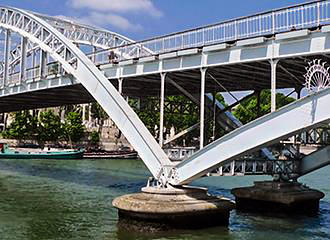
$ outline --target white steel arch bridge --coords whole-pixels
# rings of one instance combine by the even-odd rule
[[[287,107],[276,111],[276,88],[293,88],[299,93],[305,85],[305,67],[314,59],[325,61],[330,57],[330,1],[316,1],[310,3],[272,11],[139,42],[135,42],[118,34],[69,21],[10,7],[0,7],[0,28],[4,39],[2,48],[4,53],[0,71],[0,112],[4,112],[73,103],[83,103],[94,99],[102,106],[136,150],[158,183],[163,186],[185,184],[212,171],[258,150],[262,150],[264,159],[271,162],[271,175],[281,165],[266,147],[299,133],[329,123],[330,113],[328,106],[330,99],[330,91],[327,87],[295,102]],[[200,151],[176,166],[169,160],[161,147],[165,143],[161,134],[157,142],[121,95],[143,96],[160,94],[160,133],[163,129],[165,94],[174,95],[183,94],[200,105]],[[251,90],[258,92],[263,89],[272,89],[271,107],[273,112],[244,126],[208,93],[220,91]],[[218,121],[230,133],[204,147],[204,132],[205,112],[212,104],[220,109]],[[307,156],[300,156],[294,163],[290,173],[300,176],[329,163],[330,148],[326,148]],[[82,46],[89,45],[93,51],[88,55]],[[12,42],[14,34],[19,41],[13,46]],[[267,165],[262,173],[268,173]]]

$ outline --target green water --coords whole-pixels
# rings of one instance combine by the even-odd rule
[[[255,214],[249,214],[232,211],[229,227],[220,227],[191,231],[175,231],[157,234],[139,234],[128,232],[124,229],[117,229],[117,213],[111,204],[113,198],[128,193],[136,192],[145,185],[148,173],[142,162],[138,160],[37,160],[0,160],[0,239],[20,240],[29,239],[33,240],[52,239],[118,239],[122,240],[139,239],[191,239],[196,240],[217,239],[275,239],[330,239],[330,180],[329,175],[330,167],[325,168],[302,179],[303,182],[326,193],[326,197],[322,200],[320,214],[316,217],[298,217],[282,215],[274,217]],[[196,185],[208,187],[211,193],[224,195],[230,197],[230,189],[234,187],[251,185],[254,180],[265,179],[261,177],[227,177],[217,178],[213,177],[203,179],[193,183]]]

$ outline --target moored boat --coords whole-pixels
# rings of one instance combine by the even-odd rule
[[[21,151],[10,149],[7,144],[3,143],[0,143],[0,159],[83,159],[84,149],[75,150],[71,150],[65,151],[67,150],[59,151],[27,151],[19,150]]]
[[[136,151],[124,150],[117,150],[115,151],[110,151],[86,152],[83,154],[84,158],[93,159],[134,159],[138,158],[138,155]]]

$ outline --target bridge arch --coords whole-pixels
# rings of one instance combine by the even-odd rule
[[[33,15],[38,17],[44,20],[56,29],[75,44],[80,45],[95,47],[95,48],[103,50],[133,43],[136,41],[134,41],[126,37],[114,32],[103,29],[81,24],[71,20],[61,19],[57,17],[53,17],[36,13],[32,13]],[[11,50],[11,54],[12,58],[9,64],[9,69],[14,69],[21,61],[21,44],[17,44],[15,48]],[[26,56],[30,56],[40,47],[37,45],[27,44],[26,51]],[[114,53],[123,57],[129,58],[130,54],[134,54],[134,51],[140,51],[136,49],[132,49],[132,52],[127,54],[127,53],[122,54],[118,48],[114,48]],[[0,67],[0,76],[4,75],[3,74],[3,68]],[[145,51],[150,51],[144,48]]]
[[[7,30],[15,32],[37,45],[44,51],[50,54],[52,58],[60,63],[66,72],[73,75],[87,90],[104,109],[115,123],[138,153],[154,177],[159,178],[164,166],[172,165],[170,161],[164,152],[136,114],[99,69],[93,63],[77,46],[60,32],[43,19],[26,11],[14,8],[6,7],[0,7],[0,27]],[[71,56],[70,60],[75,59],[75,61],[69,61],[67,57],[68,53]]]

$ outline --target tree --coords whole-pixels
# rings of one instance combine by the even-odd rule
[[[95,102],[91,104],[91,116],[98,121],[97,122],[97,123],[99,127],[98,130],[98,134],[101,135],[102,135],[102,131],[104,123],[104,120],[108,119],[109,117],[107,113],[104,110],[99,103]]]
[[[20,140],[25,139],[36,139],[37,135],[37,117],[31,115],[29,111],[27,110],[25,111],[16,112],[12,114],[13,120],[13,121],[10,125],[3,133],[3,137],[7,138],[11,138]]]
[[[242,102],[233,112],[234,115],[244,124],[245,124],[253,120],[270,112],[271,108],[271,94],[270,90],[263,90],[260,94],[260,110],[258,114],[257,100],[257,96],[254,96]],[[276,108],[280,108],[294,101],[295,101],[295,99],[291,97],[287,97],[283,94],[281,93],[277,93],[276,96]]]
[[[100,136],[98,132],[96,131],[92,131],[92,133],[90,135],[90,141],[91,145],[96,146],[98,145],[100,140]]]
[[[102,123],[99,122],[102,122],[106,119],[109,118],[108,114],[104,111],[100,104],[99,104],[96,102],[95,102],[91,104],[91,114],[94,119],[98,119],[99,123],[101,125]]]
[[[63,125],[63,133],[64,139],[68,140],[70,142],[78,142],[84,135],[85,128],[84,127],[82,124],[82,118],[80,114],[76,112],[69,112],[65,121]]]
[[[38,139],[42,141],[57,141],[62,134],[62,126],[61,121],[59,116],[54,114],[55,113],[51,110],[47,110],[49,111],[41,112],[39,117],[38,132]]]

